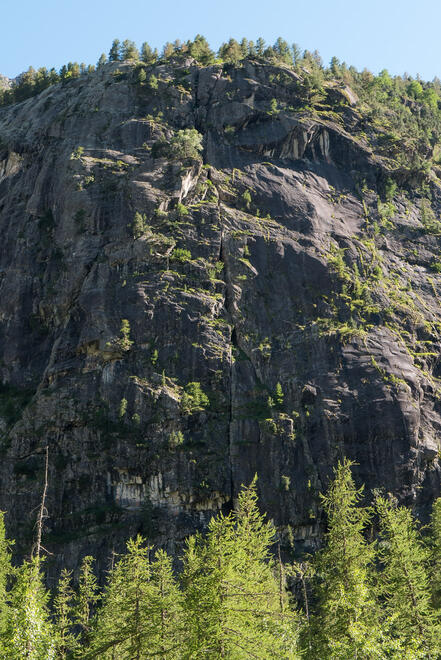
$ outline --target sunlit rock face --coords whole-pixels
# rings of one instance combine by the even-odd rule
[[[278,527],[283,545],[314,549],[323,533],[319,494],[326,486],[336,461],[344,455],[356,461],[355,476],[369,490],[381,486],[424,516],[439,490],[440,275],[435,268],[439,238],[422,230],[420,198],[398,188],[386,218],[377,198],[388,175],[386,164],[350,129],[363,119],[351,89],[332,90],[345,99],[340,121],[300,109],[296,101],[297,76],[280,67],[247,63],[242,67],[199,67],[190,62],[151,67],[159,86],[138,83],[135,65],[116,62],[64,85],[54,85],[33,99],[0,110],[0,363],[1,509],[6,510],[9,533],[17,538],[19,552],[27,552],[32,544],[33,524],[43,485],[45,447],[49,446],[49,481],[45,545],[54,554],[48,564],[55,575],[60,565],[76,567],[83,554],[94,554],[104,570],[110,551],[121,551],[127,538],[139,532],[178,555],[185,536],[205,526],[214,512],[230,510],[241,486],[257,475],[261,506]],[[179,130],[196,128],[203,137],[200,158],[178,158],[165,149]],[[432,192],[432,212],[440,216],[440,195],[435,183]],[[142,215],[142,231],[134,232],[135,213]]]

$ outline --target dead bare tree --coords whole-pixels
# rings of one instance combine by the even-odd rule
[[[51,554],[41,545],[44,520],[48,517],[48,512],[45,504],[46,500],[48,485],[48,459],[49,453],[47,444],[45,451],[45,460],[44,485],[40,505],[38,509],[37,521],[36,522],[37,535],[36,542],[33,549],[32,556],[40,560],[40,555],[42,550],[49,554]]]

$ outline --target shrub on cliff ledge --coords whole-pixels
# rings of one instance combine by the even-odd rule
[[[146,232],[147,228],[147,222],[146,215],[136,212],[133,220],[132,227],[133,235],[135,239],[139,238]]]
[[[202,391],[200,382],[191,382],[186,385],[181,398],[181,407],[184,413],[189,414],[200,411],[209,406],[209,400],[206,394]]]

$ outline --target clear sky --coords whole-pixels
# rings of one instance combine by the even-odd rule
[[[134,40],[139,46],[144,40],[160,50],[165,41],[186,40],[201,32],[215,49],[230,37],[256,40],[260,35],[271,45],[278,36],[309,50],[318,49],[327,64],[333,55],[360,69],[366,67],[375,73],[386,67],[393,74],[409,73],[430,80],[436,75],[441,78],[441,0],[221,0],[42,0],[0,0],[0,72],[12,78],[32,65],[36,68],[42,66],[59,68],[69,61],[95,63],[102,52],[108,53],[113,38]]]

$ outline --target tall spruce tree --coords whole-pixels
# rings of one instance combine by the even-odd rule
[[[291,50],[289,44],[279,36],[274,45],[273,48],[277,55],[277,59],[289,65],[293,65],[293,59]]]
[[[115,39],[112,43],[111,49],[110,49],[108,58],[110,62],[114,61],[118,61],[122,58],[120,58],[120,53],[121,45],[119,40]]]
[[[40,568],[41,561],[38,557],[30,561],[26,561],[16,570],[15,581],[8,595],[9,604],[8,615],[4,637],[4,653],[3,657],[9,660],[51,660],[55,658],[55,631],[49,617],[48,594],[43,584],[43,579]]]
[[[256,51],[258,56],[263,57],[264,52],[266,47],[265,40],[261,37],[259,37],[256,42]]]
[[[214,52],[211,49],[206,39],[202,35],[198,34],[195,38],[193,42],[188,42],[188,51],[191,56],[195,58],[198,62],[204,66],[207,66],[213,63],[215,58]]]
[[[247,658],[297,658],[298,617],[289,610],[284,586],[275,575],[274,567],[269,560],[269,549],[274,537],[274,531],[271,525],[264,521],[257,508],[255,484],[240,493],[237,510],[227,516],[220,515],[210,521],[207,537],[196,536],[189,539],[185,553],[183,578],[187,632],[186,646],[184,656],[190,658],[229,658],[233,660],[241,660]]]
[[[150,562],[149,556],[151,551],[142,537],[138,537],[127,544],[127,553],[121,557],[110,574],[103,601],[103,605],[97,616],[90,648],[85,654],[84,658],[101,658],[105,660],[138,660],[149,657],[164,657],[174,660],[180,657],[182,627],[181,620],[181,596],[173,575],[170,558],[163,552],[158,552],[154,561]]]
[[[80,640],[82,644],[87,646],[90,638],[92,627],[92,619],[93,611],[100,599],[97,580],[93,570],[94,557],[90,556],[83,557],[81,565],[77,592],[74,599],[73,608],[73,616],[75,624],[80,628]]]
[[[162,58],[167,60],[171,58],[175,55],[176,51],[174,46],[171,42],[166,42],[163,47],[162,54]]]
[[[357,489],[351,474],[352,463],[346,459],[334,470],[335,477],[326,495],[322,495],[323,506],[327,515],[328,527],[325,547],[315,557],[315,570],[320,580],[317,587],[317,602],[316,611],[311,620],[309,635],[305,635],[305,656],[310,659],[325,658],[329,660],[356,658],[367,660],[384,657],[383,652],[386,641],[381,629],[379,606],[375,598],[371,574],[375,555],[374,546],[366,541],[364,533],[369,522],[371,513],[368,508],[360,506],[363,488]]]
[[[430,547],[430,584],[432,596],[432,603],[436,610],[441,610],[441,498],[439,498],[433,503],[431,522]]]
[[[157,52],[153,51],[149,44],[146,42],[144,42],[141,47],[141,52],[140,54],[141,60],[147,64],[152,64],[157,58]]]
[[[71,583],[71,573],[63,568],[58,584],[57,592],[54,599],[53,608],[55,623],[55,642],[57,658],[64,659],[70,657],[73,652],[77,649],[77,640],[72,631],[73,625],[73,606],[74,592]]]
[[[380,556],[383,567],[379,583],[384,600],[388,627],[394,640],[395,658],[438,658],[441,647],[439,641],[439,620],[431,606],[431,597],[426,568],[428,553],[417,530],[410,510],[404,507],[398,507],[381,497],[377,497],[376,505],[380,520],[380,529],[382,540]]]
[[[122,42],[120,53],[121,51],[121,60],[139,60],[139,52],[134,42],[127,39]]]
[[[7,539],[5,534],[4,513],[0,511],[0,651],[3,635],[5,633],[8,617],[7,591],[8,583],[12,575],[11,558],[11,548],[14,543]]]
[[[231,38],[227,43],[222,44],[219,50],[218,54],[219,58],[225,62],[230,63],[237,65],[240,60],[244,58],[241,47],[235,39]]]

